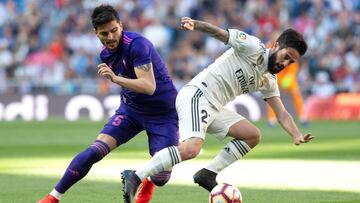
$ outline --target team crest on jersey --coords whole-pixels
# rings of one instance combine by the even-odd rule
[[[239,35],[239,39],[242,40],[246,40],[247,38],[246,34],[244,32],[240,32]]]
[[[257,60],[257,66],[261,65],[264,61],[264,59],[263,55],[260,55]]]

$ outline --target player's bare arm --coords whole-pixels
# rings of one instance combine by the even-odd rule
[[[283,129],[285,129],[293,138],[294,144],[299,145],[303,143],[306,143],[310,141],[314,138],[311,134],[312,133],[308,133],[304,135],[300,132],[293,119],[289,112],[286,110],[280,98],[278,97],[267,98],[268,105],[269,104],[274,111],[279,122]]]
[[[156,86],[155,78],[153,70],[153,66],[152,63],[148,63],[150,64],[145,64],[141,66],[135,67],[135,73],[138,79],[136,80],[140,81],[136,84],[133,84],[138,88],[143,90],[147,94],[151,95],[155,92]]]
[[[104,76],[111,80],[114,83],[119,85],[120,86],[135,92],[151,95],[155,92],[156,86],[152,63],[142,65],[142,66],[135,67],[135,73],[137,77],[137,79],[131,79],[125,78],[121,76],[116,76],[112,70],[104,63],[98,65],[98,73],[100,76]]]
[[[219,27],[203,21],[195,20],[192,19],[188,17],[182,17],[181,20],[181,25],[182,29],[187,30],[196,30],[210,34],[213,37],[223,42],[223,43],[227,43],[229,38],[229,35],[227,31]]]

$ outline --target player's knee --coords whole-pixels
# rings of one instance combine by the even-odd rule
[[[159,173],[158,173],[153,176],[151,176],[151,180],[155,185],[160,187],[165,185],[170,179],[171,175],[171,171],[164,171]]]
[[[200,152],[200,148],[191,148],[186,150],[186,155],[187,159],[191,159],[196,157],[199,153]]]
[[[261,133],[259,129],[257,128],[255,128],[251,133],[250,138],[252,138],[248,141],[251,143],[248,143],[251,148],[253,148],[260,142],[261,138]]]
[[[182,161],[194,158],[199,154],[202,146],[202,144],[195,142],[187,142],[187,141],[179,145],[179,150],[181,155]]]

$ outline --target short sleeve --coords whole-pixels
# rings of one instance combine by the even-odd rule
[[[235,29],[228,29],[229,35],[228,45],[232,47],[234,49],[239,52],[250,54],[255,52],[261,48],[260,45],[261,42],[260,41],[258,38],[248,34],[242,31]]]
[[[134,67],[142,66],[142,65],[151,63],[151,53],[153,49],[153,44],[152,46],[151,42],[144,38],[137,38],[133,40],[133,41],[130,48],[130,55],[133,62]]]
[[[264,75],[262,79],[262,87],[259,89],[262,94],[264,99],[266,100],[267,98],[276,97],[274,96],[280,97],[280,93],[277,82],[277,78],[276,75],[273,75],[269,73],[265,75]]]

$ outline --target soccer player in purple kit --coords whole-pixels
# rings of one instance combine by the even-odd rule
[[[95,33],[104,46],[101,52],[100,57],[103,63],[98,66],[98,74],[107,78],[121,87],[121,103],[115,114],[107,122],[95,141],[84,151],[75,156],[62,177],[53,190],[37,203],[57,203],[65,192],[78,181],[82,179],[88,172],[94,163],[99,161],[114,149],[130,140],[140,132],[145,130],[148,136],[149,154],[154,155],[158,150],[178,144],[178,118],[175,107],[175,102],[177,91],[168,73],[164,63],[155,49],[151,42],[137,33],[133,32],[124,31],[123,27],[117,12],[112,6],[106,5],[100,5],[94,9],[91,18]],[[162,186],[170,179],[171,171],[165,171],[157,174],[148,179],[143,182],[143,188],[148,187],[147,191],[143,191],[147,197],[137,201],[137,203],[144,203],[149,202],[152,194],[152,189],[153,185]],[[139,194],[142,192],[140,188]]]

